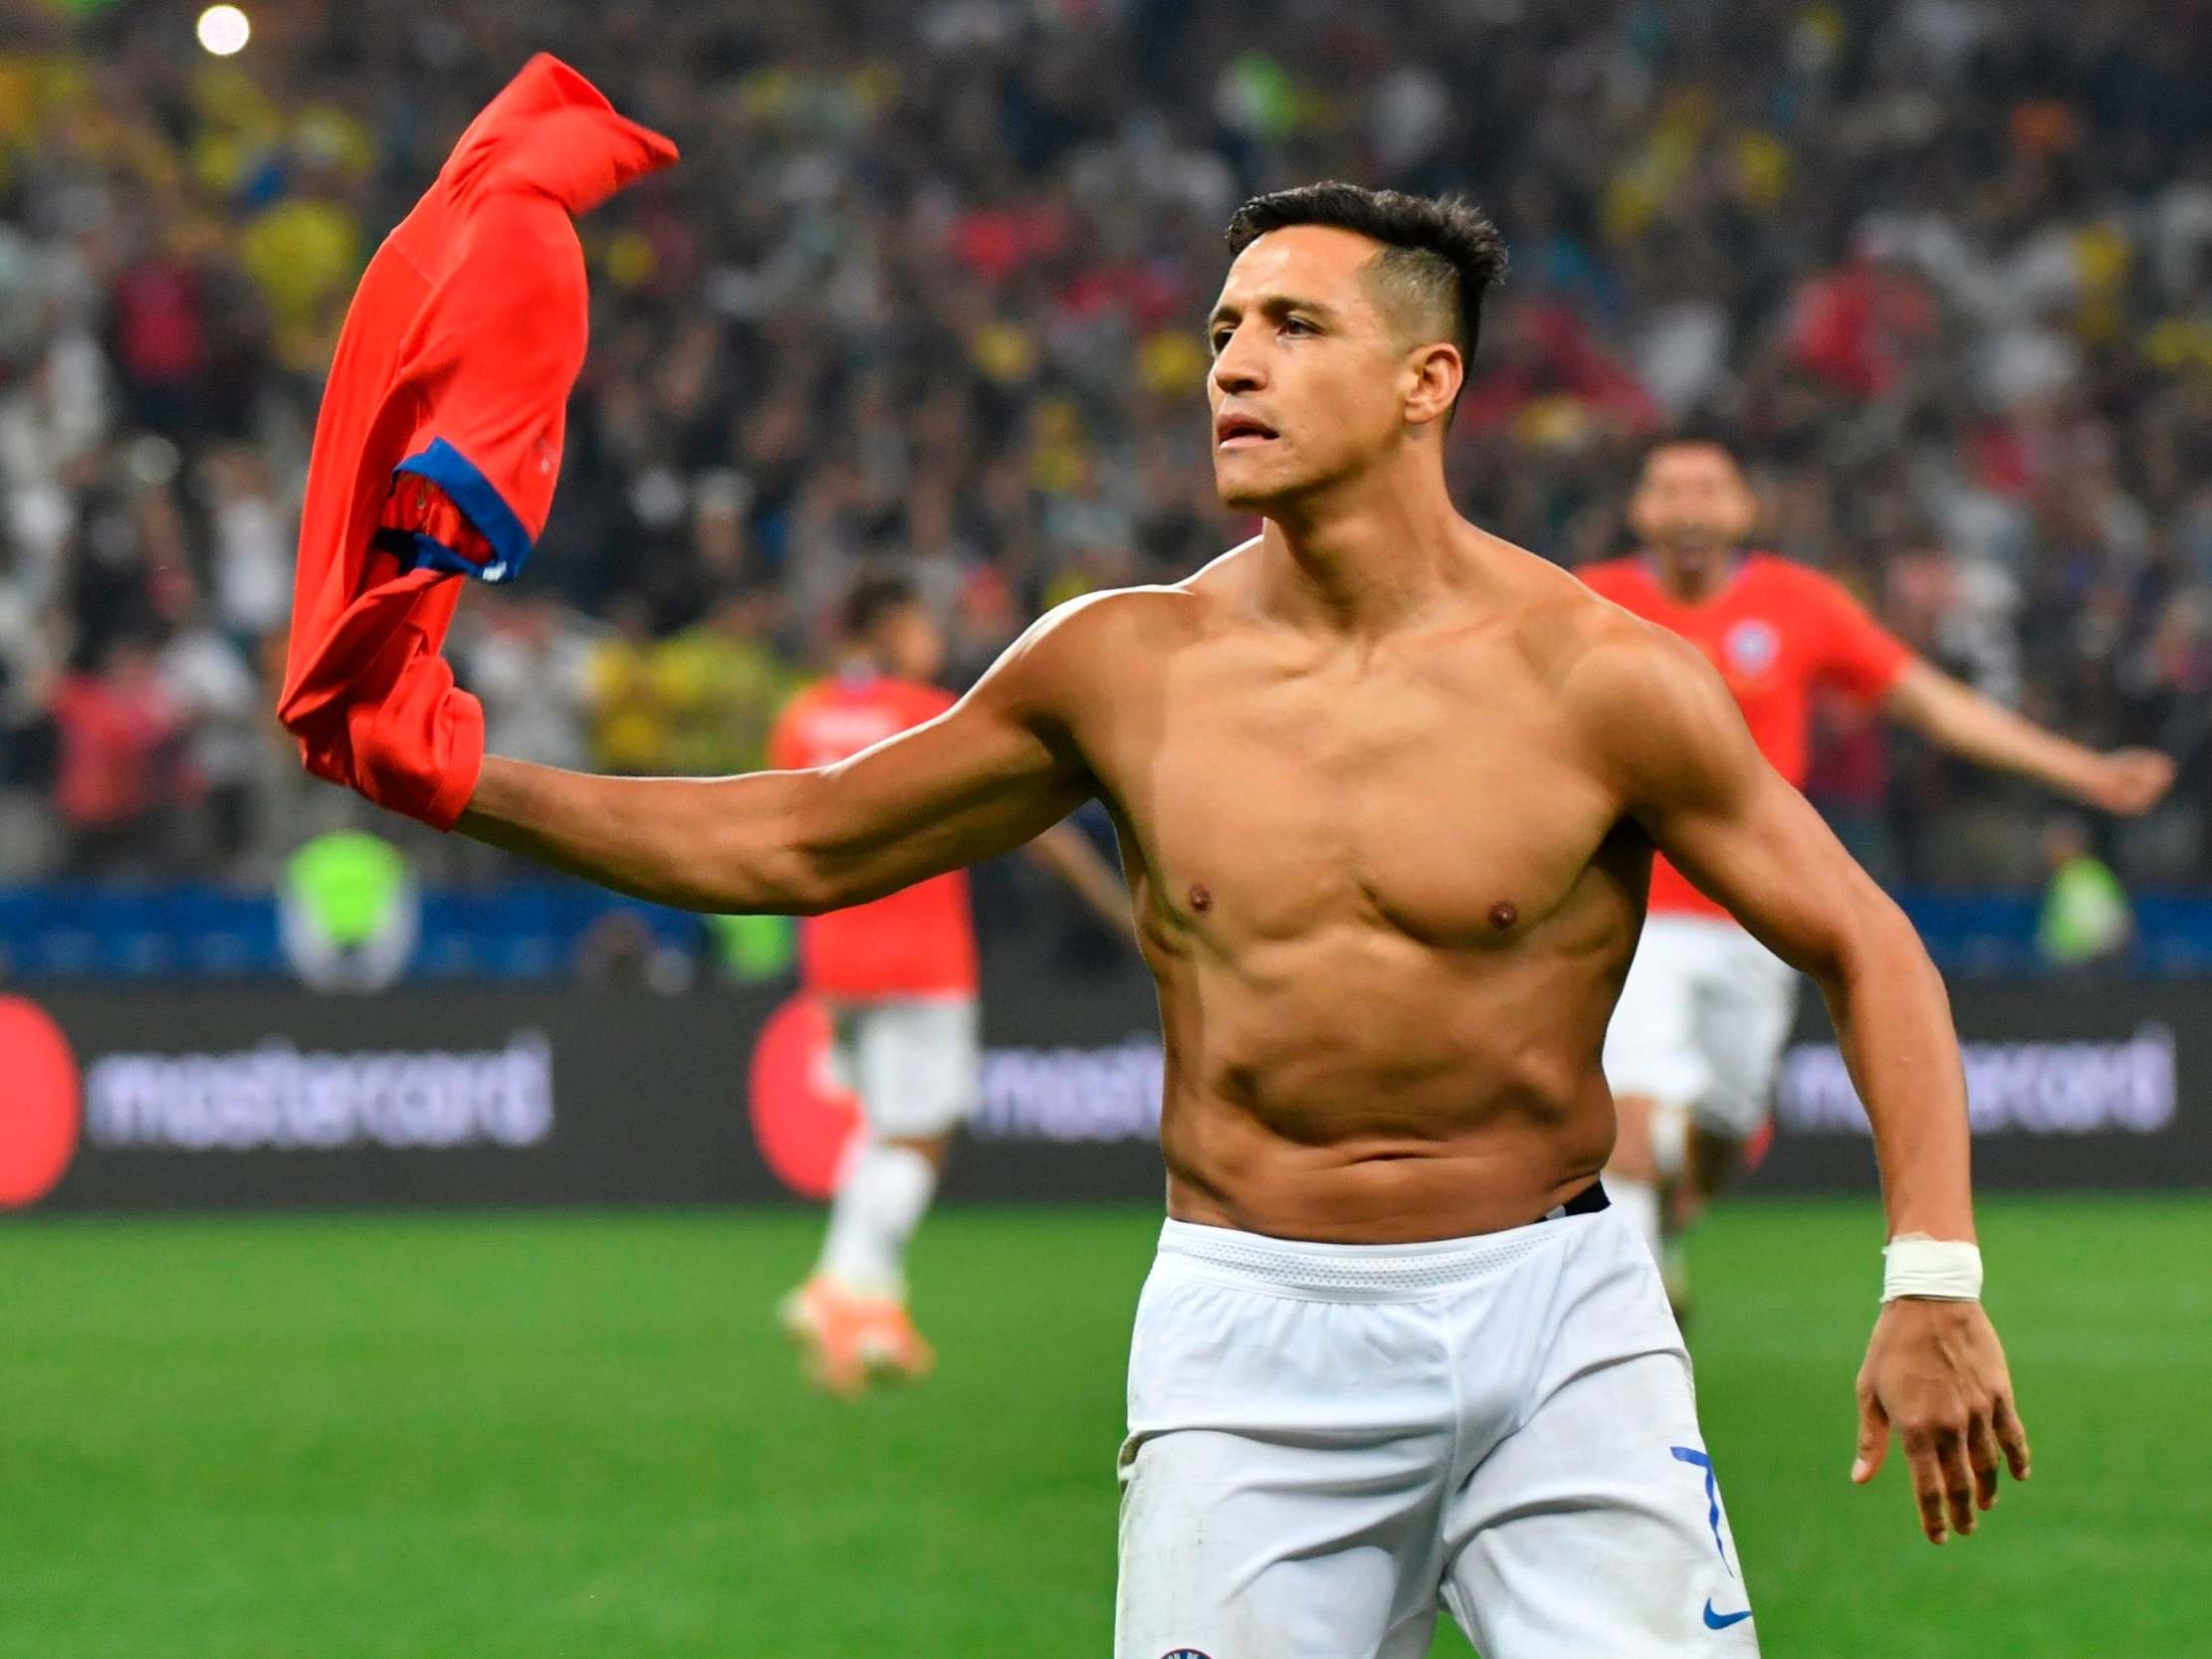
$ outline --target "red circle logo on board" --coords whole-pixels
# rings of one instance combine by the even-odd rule
[[[784,1002],[767,1021],[755,1046],[750,1069],[750,1110],[755,1141],[770,1169],[791,1190],[811,1198],[826,1198],[835,1191],[846,1159],[861,1137],[863,1121],[857,1097],[835,1077],[831,1060],[832,1032],[830,1017],[820,1001],[801,993]]]
[[[0,996],[0,1208],[28,1206],[48,1194],[67,1171],[78,1145],[81,1112],[80,1083],[76,1060],[65,1035],[46,1011],[22,997]]]

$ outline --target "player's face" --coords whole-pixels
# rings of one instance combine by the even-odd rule
[[[886,670],[899,678],[925,682],[934,681],[944,666],[946,647],[943,634],[929,608],[921,602],[902,605],[881,620],[875,632],[876,651]]]
[[[1366,268],[1379,251],[1371,239],[1333,227],[1297,226],[1271,232],[1254,241],[1235,259],[1208,325],[1214,362],[1209,384],[1217,490],[1224,506],[1259,513],[1360,472],[1401,439],[1406,429],[1405,401],[1415,384],[1404,348],[1369,292]]]
[[[1700,563],[1727,553],[1749,534],[1756,516],[1756,501],[1733,458],[1717,445],[1681,444],[1659,448],[1650,456],[1629,510],[1632,526],[1647,547],[1681,560]]]

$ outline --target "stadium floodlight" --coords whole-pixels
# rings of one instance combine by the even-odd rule
[[[196,34],[199,44],[210,54],[221,57],[231,56],[243,49],[251,37],[251,25],[246,13],[237,6],[224,4],[209,7],[199,15],[196,26]]]

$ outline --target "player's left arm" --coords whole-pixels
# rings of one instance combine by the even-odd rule
[[[2170,756],[2151,748],[2128,748],[2102,753],[2057,734],[1948,676],[1924,661],[1914,658],[1897,677],[1880,704],[1886,715],[1924,734],[1934,744],[1980,764],[2029,777],[2060,793],[2111,813],[2137,815],[2155,805],[2171,787],[2176,769]]]
[[[1872,1124],[1891,1238],[1973,1242],[1964,1075],[1944,986],[1906,917],[1845,850],[1808,802],[1761,755],[1723,682],[1695,649],[1660,630],[1617,618],[1582,656],[1566,685],[1567,697],[1623,806],[1661,851],[1770,948],[1819,983]],[[1859,1381],[1861,1428],[1854,1480],[1871,1480],[1895,1428],[1910,1466],[1924,1530],[1932,1542],[1975,1529],[1975,1508],[1995,1503],[2000,1458],[2026,1479],[2029,1453],[2001,1346],[1977,1300],[1936,1300],[1906,1295],[1884,1302]]]

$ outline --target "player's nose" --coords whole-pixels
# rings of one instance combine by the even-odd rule
[[[1256,347],[1242,345],[1233,335],[1215,361],[1212,373],[1214,384],[1224,396],[1262,388],[1266,383],[1264,363]]]

